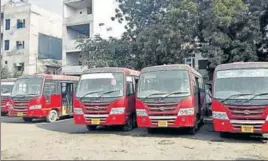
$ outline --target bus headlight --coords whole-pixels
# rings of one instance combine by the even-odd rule
[[[268,121],[268,116],[267,114],[266,121]]]
[[[83,115],[84,113],[82,109],[83,108],[74,108],[73,111],[74,109],[74,114],[78,114]]]
[[[33,105],[29,107],[30,110],[41,109],[43,107],[40,105]]]
[[[183,116],[194,115],[194,110],[195,112],[194,108],[181,108],[183,109],[179,109],[178,116]]]
[[[125,108],[123,107],[119,108],[112,108],[110,112],[110,114],[123,114],[125,112]]]
[[[228,120],[229,120],[228,116],[227,116],[226,112],[213,112],[213,118],[215,119]]]
[[[148,115],[145,109],[136,109],[136,115],[139,116],[148,116]]]

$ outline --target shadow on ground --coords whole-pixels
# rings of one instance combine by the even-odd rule
[[[35,119],[31,122],[23,122],[25,121],[21,118],[15,117],[1,116],[1,123],[14,124],[35,124],[42,123],[46,123],[46,120],[44,119]],[[70,117],[64,117],[59,120],[60,121],[65,121],[66,119],[70,119]]]
[[[188,134],[182,129],[160,129],[156,131],[152,134],[148,134],[146,129],[137,128],[132,130],[132,131],[125,132],[117,128],[105,128],[101,127],[95,131],[88,131],[84,125],[75,125],[72,119],[67,119],[69,120],[62,120],[54,123],[48,124],[49,123],[41,124],[36,124],[36,126],[42,129],[53,131],[56,131],[62,133],[75,134],[79,134],[94,135],[103,134],[101,135],[110,134],[124,136],[140,137],[144,137],[167,138],[184,138],[196,140],[200,140],[212,142],[221,142],[240,143],[238,144],[245,143],[265,143],[268,139],[263,137],[259,137],[250,135],[232,135],[231,137],[225,138],[221,138],[218,133],[214,132],[213,129],[212,124],[210,121],[200,128],[198,132],[193,136]]]

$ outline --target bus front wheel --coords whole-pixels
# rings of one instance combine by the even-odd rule
[[[46,121],[50,123],[56,122],[58,119],[59,118],[58,113],[56,110],[51,110],[46,118]]]
[[[23,117],[24,122],[32,122],[33,120],[33,118],[29,118]]]
[[[128,131],[132,130],[135,125],[135,120],[134,115],[131,115],[131,116],[128,120],[126,124],[122,126],[123,131]]]
[[[97,126],[95,125],[86,125],[86,127],[88,131],[92,131],[97,129]]]

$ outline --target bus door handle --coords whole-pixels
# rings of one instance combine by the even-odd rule
[[[46,103],[49,104],[50,104],[51,100],[51,97],[47,95],[45,96],[46,100]]]

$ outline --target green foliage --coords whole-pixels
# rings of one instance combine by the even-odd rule
[[[82,64],[90,67],[119,66],[140,69],[147,66],[176,63],[182,63],[183,58],[195,52],[201,52],[204,57],[208,58],[212,71],[218,64],[239,61],[250,61],[267,60],[266,56],[260,48],[265,47],[264,34],[261,30],[260,23],[260,14],[268,5],[268,0],[214,0],[210,1],[200,0],[134,0],[117,0],[120,4],[115,16],[111,18],[113,21],[126,22],[125,27],[126,31],[120,39],[111,38],[107,40],[97,36],[93,39],[81,39],[78,46],[82,51]],[[196,45],[195,39],[198,38],[201,46]]]

